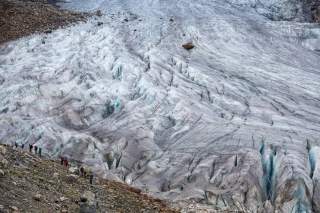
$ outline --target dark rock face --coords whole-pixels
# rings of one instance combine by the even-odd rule
[[[314,1],[311,5],[311,13],[312,19],[315,23],[316,22],[320,23],[320,1],[318,0],[316,1]]]

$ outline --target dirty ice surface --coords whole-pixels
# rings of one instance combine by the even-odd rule
[[[57,30],[50,34],[34,35],[0,46],[0,142],[9,144],[14,142],[39,145],[51,157],[62,155],[90,164],[101,175],[108,178],[121,180],[146,190],[156,196],[179,202],[194,201],[208,208],[261,212],[276,209],[286,212],[303,212],[320,211],[320,107],[320,27],[315,24],[291,21],[274,21],[258,12],[249,1],[237,1],[179,0],[76,0],[61,4],[65,8],[88,11],[101,9],[104,16],[91,18],[88,22]],[[187,42],[193,42],[195,48],[189,51],[180,47]]]

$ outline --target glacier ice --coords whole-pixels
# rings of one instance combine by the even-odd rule
[[[264,15],[270,12],[271,2],[278,7],[277,14],[290,11],[287,7],[301,7],[292,1],[266,1],[144,0],[139,1],[129,0],[73,0],[61,6],[81,10],[101,9],[105,15],[90,18],[88,22],[57,30],[49,34],[32,35],[0,46],[0,142],[9,144],[14,142],[39,144],[50,157],[64,155],[92,166],[94,171],[107,178],[123,181],[146,190],[154,195],[188,206],[192,200],[198,205],[219,210],[238,210],[256,212],[271,212],[278,209],[284,212],[320,212],[319,157],[320,115],[320,29],[318,24],[289,21],[272,21]],[[307,21],[304,17],[286,14],[289,18],[272,20],[292,20]],[[188,52],[181,45],[191,41],[196,46]]]

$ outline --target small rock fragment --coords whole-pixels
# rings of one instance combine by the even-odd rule
[[[59,176],[59,173],[55,172],[54,174],[53,172],[53,177],[56,178],[60,177]]]
[[[0,154],[5,155],[6,153],[6,149],[2,144],[0,147]]]
[[[37,193],[33,198],[35,199],[33,200],[40,201],[41,199],[41,194]]]
[[[47,34],[49,34],[53,32],[51,31],[53,30],[49,29],[44,32]]]
[[[9,206],[10,210],[15,211],[13,212],[18,212],[19,211],[18,207],[14,206],[10,206],[10,208]]]
[[[5,176],[5,172],[4,171],[0,169],[0,177],[1,177]]]
[[[73,174],[77,174],[79,170],[77,167],[70,167],[68,170],[69,172]]]
[[[72,174],[68,175],[67,176],[67,182],[69,183],[73,183],[77,182],[77,181],[79,177],[79,176]]]
[[[60,202],[64,202],[65,201],[69,199],[65,197],[60,197],[59,200]]]
[[[9,166],[8,165],[8,162],[4,157],[0,156],[0,166],[5,167]]]

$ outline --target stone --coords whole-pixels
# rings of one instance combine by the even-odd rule
[[[44,32],[47,34],[49,34],[53,32],[51,31],[53,30],[49,29]]]
[[[86,197],[82,197],[81,195],[80,200],[80,202],[87,202],[87,198]]]
[[[79,172],[79,171],[78,167],[71,167],[67,170],[71,173],[74,174],[78,174]]]
[[[80,200],[80,213],[94,213],[96,212],[97,204],[94,193],[90,191],[86,191],[81,195]]]
[[[9,163],[3,156],[1,160],[1,155],[0,157],[0,166],[5,167],[7,167]]]
[[[79,212],[82,213],[95,213],[97,212],[96,207],[97,206],[86,204],[88,203],[80,203],[80,208]]]
[[[68,184],[69,183],[76,183],[79,177],[80,176],[78,176],[74,174],[71,174],[66,176]]]
[[[53,172],[53,177],[56,178],[60,177],[59,176],[59,173],[55,172],[54,174]]]
[[[13,212],[18,212],[19,211],[18,207],[14,206],[10,206],[10,208],[9,206],[10,210],[15,211]]]
[[[5,172],[4,171],[0,169],[0,177],[1,177],[5,176]]]
[[[182,47],[187,50],[190,50],[194,48],[195,47],[193,43],[191,42],[189,42],[184,44],[183,43]]]
[[[33,199],[37,201],[40,201],[42,197],[41,194],[37,193],[38,194],[34,195]]]
[[[6,153],[6,147],[2,145],[0,145],[0,154],[5,155]]]
[[[82,202],[94,203],[95,199],[95,194],[93,192],[89,191],[86,191],[81,195],[80,200]]]
[[[65,197],[60,197],[59,200],[60,202],[64,202],[65,201],[69,199]]]

